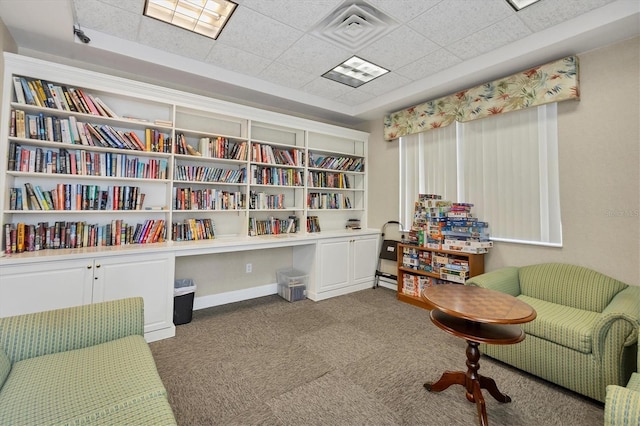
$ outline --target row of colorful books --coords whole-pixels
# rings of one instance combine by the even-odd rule
[[[308,187],[344,188],[346,189],[351,188],[349,180],[348,175],[342,173],[338,173],[315,171],[309,171],[308,176]]]
[[[43,190],[40,186],[25,182],[25,191],[18,187],[10,189],[10,201],[9,206],[11,210],[40,210],[44,211],[57,210],[75,211],[80,210],[141,210],[143,206],[145,195],[138,186],[109,186],[104,189],[97,185],[71,184],[57,184],[52,190]]]
[[[174,177],[177,180],[195,182],[209,182],[230,183],[235,184],[242,183],[246,183],[246,168],[232,169],[192,165],[185,165],[177,164],[175,168]]]
[[[309,156],[309,167],[313,167],[334,170],[358,172],[364,172],[364,159],[360,157],[349,157],[327,156],[321,155],[311,152]]]
[[[190,218],[185,220],[182,222],[176,222],[172,223],[172,237],[173,241],[184,241],[207,240],[215,239],[215,224],[211,219],[203,218],[195,219],[197,218]]]
[[[253,210],[276,209],[285,209],[285,194],[268,194],[264,192],[250,191],[249,198],[249,208]]]
[[[32,173],[46,173],[127,178],[152,179],[167,179],[168,161],[164,158],[157,159],[153,158],[146,158],[110,152],[91,152],[83,150],[31,148],[27,148],[14,143],[10,143],[7,170]]]
[[[268,219],[262,220],[253,217],[249,218],[248,236],[273,235],[296,233],[298,230],[298,218],[295,216],[290,216],[286,219],[281,219],[272,217]]]
[[[280,186],[302,186],[304,182],[302,170],[296,169],[274,167],[266,167],[255,165],[251,165],[251,184],[273,185]]]
[[[255,162],[271,164],[286,165],[300,167],[304,166],[304,151],[296,148],[287,149],[277,148],[267,144],[252,143],[252,156],[251,160]]]
[[[247,141],[233,141],[228,138],[219,136],[217,137],[205,137],[199,139],[198,151],[203,157],[214,158],[239,160],[243,161],[247,159]],[[184,152],[177,152],[183,154],[189,154],[189,148],[183,135],[182,139],[184,143],[182,148]]]
[[[84,221],[70,222],[58,221],[51,225],[47,222],[40,222],[36,224],[26,224],[22,222],[14,224],[5,224],[4,230],[5,246],[5,254],[20,253],[27,251],[38,251],[48,249],[64,249],[105,246],[117,246],[131,244],[145,244],[165,241],[165,227],[164,220],[158,220],[150,219],[136,225],[129,225],[122,220],[116,219],[105,225],[91,224]]]
[[[216,189],[173,188],[173,208],[176,210],[237,210],[245,208],[245,195],[239,191],[228,191]]]
[[[342,193],[327,193],[309,192],[307,195],[307,207],[311,209],[351,209],[352,207],[351,201],[349,197]]]
[[[31,105],[68,111],[114,118],[119,118],[101,99],[82,89],[69,86],[59,85],[43,80],[17,76],[13,76],[15,98],[18,103]]]

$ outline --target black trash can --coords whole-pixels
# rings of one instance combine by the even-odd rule
[[[192,279],[177,279],[174,284],[174,297],[173,320],[174,325],[188,324],[192,319],[194,296],[196,287]]]

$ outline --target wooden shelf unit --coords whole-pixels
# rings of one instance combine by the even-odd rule
[[[465,261],[469,264],[468,278],[479,275],[484,273],[484,254],[475,254],[456,251],[450,251],[437,249],[410,244],[398,244],[397,267],[397,299],[426,309],[430,309],[420,296],[416,296],[405,294],[403,290],[405,275],[410,275],[435,279],[455,283],[442,278],[438,272],[433,272],[409,267],[405,265],[404,260],[405,249],[413,249],[424,252],[430,252],[431,256],[435,255],[445,256]]]

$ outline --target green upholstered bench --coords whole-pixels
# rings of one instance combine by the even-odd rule
[[[640,348],[638,348],[637,372],[633,373],[626,387],[615,385],[608,385],[606,389],[606,395],[604,411],[605,417],[605,426],[640,426]],[[639,345],[640,343],[640,330],[639,332]]]
[[[521,267],[508,267],[486,273],[469,279],[465,284],[489,288],[510,294],[532,306],[538,312],[535,320],[522,326],[527,335],[524,341],[516,345],[482,345],[482,352],[487,355],[547,380],[604,403],[607,385],[625,385],[636,368],[636,358],[638,331],[640,320],[640,286],[631,286],[588,268],[560,263],[549,263]]]
[[[165,390],[157,371],[150,349],[143,336],[144,321],[142,297],[119,300],[4,318],[0,318],[0,425],[73,424],[104,425],[108,424],[171,425],[176,424]]]

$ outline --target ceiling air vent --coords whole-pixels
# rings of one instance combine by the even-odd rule
[[[393,19],[381,12],[366,4],[360,3],[353,3],[336,10],[316,26],[311,33],[340,47],[350,51],[359,50],[393,30],[398,24]]]

